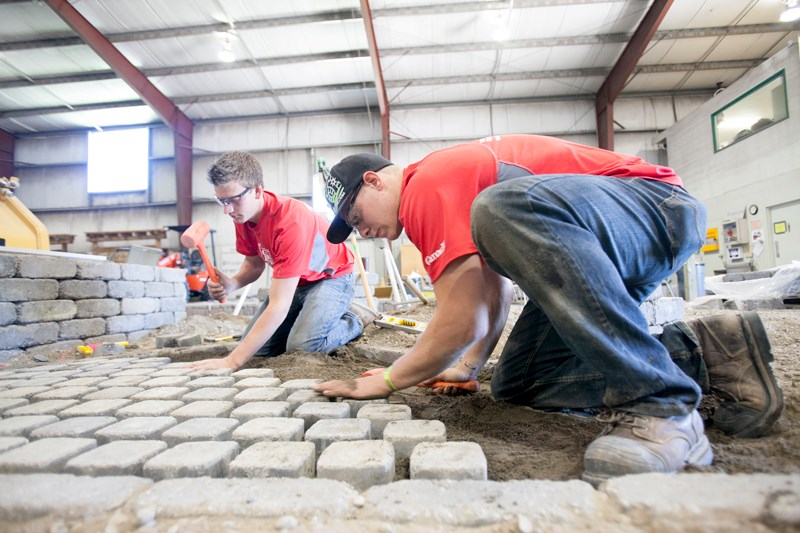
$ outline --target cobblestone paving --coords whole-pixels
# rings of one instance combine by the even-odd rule
[[[389,404],[384,400],[332,402],[310,390],[319,380],[307,379],[282,382],[268,369],[195,371],[168,358],[94,358],[0,372],[0,530],[48,530],[86,520],[86,530],[103,530],[113,523],[133,529],[141,526],[205,531],[219,520],[234,520],[239,528],[249,527],[248,520],[272,518],[273,522],[257,524],[258,529],[290,529],[314,523],[381,531],[388,525],[415,532],[421,518],[443,530],[501,525],[524,532],[551,524],[573,527],[624,518],[625,528],[636,530],[680,514],[682,523],[713,530],[734,524],[757,524],[760,528],[800,526],[800,476],[698,474],[674,476],[643,475],[615,480],[596,490],[584,482],[517,481],[500,483],[487,481],[486,459],[477,443],[447,441],[445,425],[435,420],[413,420],[408,406]],[[398,479],[399,462],[408,460],[407,480]]]

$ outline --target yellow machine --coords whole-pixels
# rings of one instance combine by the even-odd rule
[[[19,185],[19,178],[15,177],[8,178],[2,177],[0,181],[0,246],[46,250],[50,250],[49,234],[45,226],[14,194],[16,189]]]

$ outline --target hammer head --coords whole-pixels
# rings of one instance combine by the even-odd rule
[[[210,231],[209,225],[204,221],[200,220],[192,224],[181,236],[180,240],[182,245],[187,248],[193,248],[202,247],[204,242]]]

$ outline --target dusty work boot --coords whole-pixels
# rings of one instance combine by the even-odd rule
[[[368,307],[351,300],[349,311],[359,319],[363,328],[372,323],[382,315],[372,310]]]
[[[770,367],[773,357],[767,334],[759,317],[754,311],[732,314],[719,314],[687,322],[698,338],[702,352],[702,356],[708,371],[711,390],[725,400],[716,410],[713,416],[714,424],[728,434],[738,437],[757,437],[769,430],[780,416],[784,408],[783,396]]]
[[[615,413],[605,431],[587,447],[584,457],[584,471],[582,478],[596,486],[603,481],[616,476],[654,472],[665,473],[673,473],[688,465],[699,466],[709,466],[713,459],[713,453],[708,440],[704,433],[703,421],[695,409],[690,415],[680,417],[662,418],[621,412]]]

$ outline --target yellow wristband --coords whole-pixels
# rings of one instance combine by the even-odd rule
[[[390,366],[385,369],[383,374],[385,382],[390,388],[392,391],[397,392],[398,390],[392,382],[390,378],[390,372],[392,367]]]

